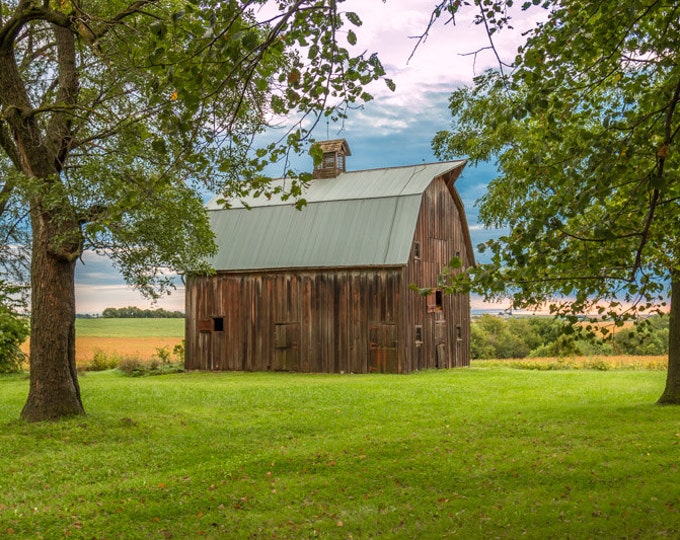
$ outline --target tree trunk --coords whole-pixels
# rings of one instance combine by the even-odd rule
[[[667,376],[665,389],[662,395],[658,401],[659,404],[668,405],[673,404],[677,405],[680,404],[680,271],[676,270],[671,272],[671,306],[669,326],[669,352]]]
[[[60,233],[49,223],[49,215],[39,207],[32,210],[33,240],[31,278],[32,285],[30,355],[30,389],[28,398],[21,414],[22,419],[33,422],[84,414],[75,365],[75,260],[80,250],[72,248],[63,254],[56,252],[52,243],[64,244],[54,237]]]

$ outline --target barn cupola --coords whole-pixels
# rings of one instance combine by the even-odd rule
[[[322,141],[314,145],[314,150],[320,149],[324,157],[320,164],[314,166],[313,179],[334,178],[341,173],[346,171],[346,156],[350,156],[351,152],[348,144],[345,139],[338,139],[334,140]]]

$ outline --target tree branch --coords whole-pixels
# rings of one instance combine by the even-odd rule
[[[71,108],[76,105],[79,91],[78,70],[76,59],[75,39],[73,33],[68,29],[53,25],[53,31],[56,43],[58,58],[58,77],[59,85],[55,102],[67,106],[61,111],[54,111],[46,130],[46,135],[50,142],[54,157],[56,170],[61,172],[69,150],[72,133],[71,128],[72,120],[69,113]]]
[[[12,51],[15,41],[21,30],[28,22],[35,20],[43,20],[64,27],[70,27],[70,21],[67,16],[59,12],[49,9],[46,2],[40,7],[30,0],[20,0],[13,14],[0,29],[0,54],[7,54]]]
[[[19,170],[20,168],[20,161],[18,152],[13,140],[9,132],[8,132],[6,123],[0,120],[0,148],[2,148],[11,161],[14,166]]]

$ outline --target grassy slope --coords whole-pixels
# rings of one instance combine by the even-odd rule
[[[199,538],[373,538],[599,538],[655,538],[680,536],[680,410],[652,405],[663,387],[664,372],[529,371],[474,368],[399,376],[197,373],[137,379],[124,378],[113,372],[89,374],[80,379],[89,417],[47,425],[28,425],[14,421],[26,396],[27,381],[17,378],[0,378],[0,533],[23,538]]]

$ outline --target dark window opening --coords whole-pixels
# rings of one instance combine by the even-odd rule
[[[416,326],[415,327],[415,341],[417,345],[418,345],[422,344],[423,338],[423,327],[419,325],[418,325]]]
[[[222,317],[214,317],[213,320],[213,330],[216,332],[220,332],[224,331],[224,318]]]
[[[421,257],[421,248],[420,241],[419,243],[418,241],[414,243],[414,258],[416,259],[420,259]]]
[[[427,297],[427,311],[429,312],[442,311],[443,307],[443,293],[441,290],[435,289]]]
[[[461,339],[462,341],[462,329],[461,325],[457,325],[456,328],[456,339],[460,341]]]

